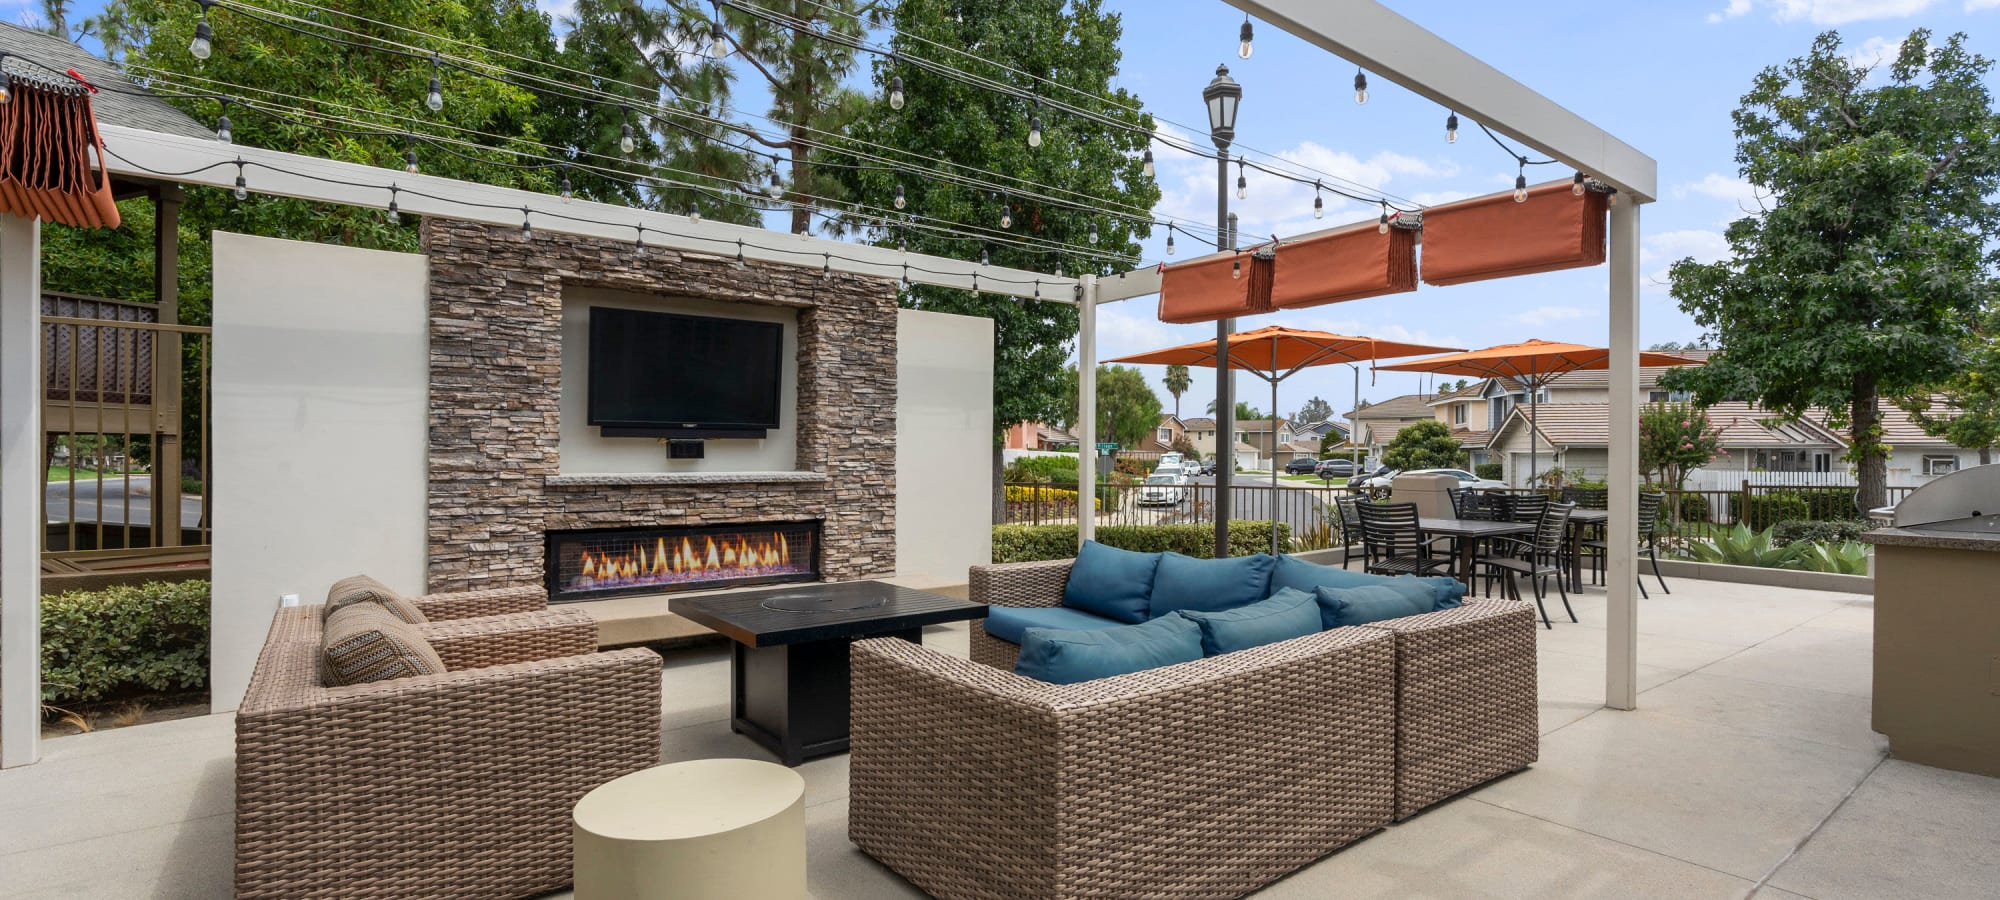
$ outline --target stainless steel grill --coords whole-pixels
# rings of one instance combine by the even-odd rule
[[[1917,489],[1892,508],[1874,511],[1878,518],[1886,518],[1893,526],[1916,531],[2000,535],[2000,464],[1967,468],[1941,477]]]

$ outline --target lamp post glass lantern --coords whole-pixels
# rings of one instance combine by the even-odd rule
[[[1217,322],[1216,354],[1218,361],[1216,373],[1216,464],[1212,507],[1215,519],[1215,557],[1228,556],[1228,531],[1231,514],[1231,485],[1234,468],[1234,416],[1233,371],[1229,366],[1228,339],[1233,330],[1233,320],[1225,318]],[[1217,150],[1217,209],[1218,251],[1235,248],[1235,239],[1228,207],[1228,164],[1242,92],[1241,86],[1231,78],[1226,65],[1218,65],[1215,77],[1203,91],[1213,142]]]

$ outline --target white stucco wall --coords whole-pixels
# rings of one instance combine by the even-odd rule
[[[964,581],[969,566],[991,562],[993,320],[903,309],[897,316],[898,375],[897,446],[897,569],[899,575],[935,577],[957,583]]]
[[[797,311],[779,307],[669,297],[591,288],[565,289],[562,310],[562,349],[559,452],[562,474],[621,474],[625,473],[791,471],[796,466],[797,378]],[[696,460],[667,460],[665,447],[653,438],[605,438],[595,426],[588,425],[589,310],[592,306],[611,307],[776,322],[784,326],[783,370],[780,376],[780,425],[761,440],[731,439],[706,441],[704,458]]]
[[[213,510],[212,703],[216,712],[237,708],[281,595],[297,594],[303,603],[322,602],[332,581],[354,573],[369,573],[400,591],[419,593],[424,586],[428,368],[426,260],[421,256],[219,233],[214,233],[212,407]]]

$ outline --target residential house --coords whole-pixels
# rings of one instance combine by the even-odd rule
[[[1003,448],[1010,450],[1044,450],[1077,449],[1077,439],[1068,432],[1042,422],[1023,422],[1007,428],[1003,436]]]
[[[1162,414],[1153,433],[1149,435],[1147,440],[1134,448],[1127,448],[1146,454],[1156,454],[1172,451],[1175,443],[1187,436],[1186,424],[1174,414]]]
[[[1492,461],[1488,444],[1498,424],[1491,410],[1510,407],[1517,401],[1525,401],[1525,393],[1513,382],[1503,379],[1493,379],[1474,383],[1437,395],[1427,403],[1436,420],[1446,425],[1468,455],[1470,464],[1477,465]]]
[[[1282,466],[1302,457],[1317,459],[1320,448],[1319,441],[1295,431],[1288,419],[1281,418],[1249,420],[1236,423],[1239,440],[1253,448],[1260,468],[1270,465]]]
[[[1489,454],[1502,461],[1505,480],[1518,486],[1528,484],[1531,472],[1546,472],[1556,467],[1577,470],[1587,479],[1601,479],[1608,473],[1609,403],[1553,402],[1539,405],[1533,410],[1534,458],[1530,464],[1530,409],[1517,406],[1490,440]],[[1845,447],[1838,433],[1809,419],[1785,424],[1752,404],[1728,401],[1708,408],[1708,417],[1719,438],[1722,456],[1706,469],[1710,471],[1757,471],[1830,472]]]
[[[1436,414],[1428,405],[1434,396],[1426,394],[1406,394],[1361,407],[1348,413],[1348,418],[1355,423],[1354,445],[1366,448],[1369,457],[1377,458],[1401,429],[1415,423],[1436,418]]]
[[[1206,417],[1185,419],[1183,425],[1185,433],[1203,459],[1215,457],[1216,452],[1217,423],[1215,419]],[[1242,441],[1240,429],[1239,438],[1234,447],[1234,453],[1237,459],[1247,462],[1258,458],[1258,449]]]
[[[1301,437],[1309,436],[1318,440],[1323,448],[1345,443],[1350,435],[1346,422],[1333,418],[1329,418],[1315,423],[1298,425],[1294,432]]]

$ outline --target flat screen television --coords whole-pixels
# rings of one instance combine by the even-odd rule
[[[591,307],[587,421],[609,437],[760,438],[780,425],[780,402],[783,371],[783,327],[779,323],[601,307]]]

